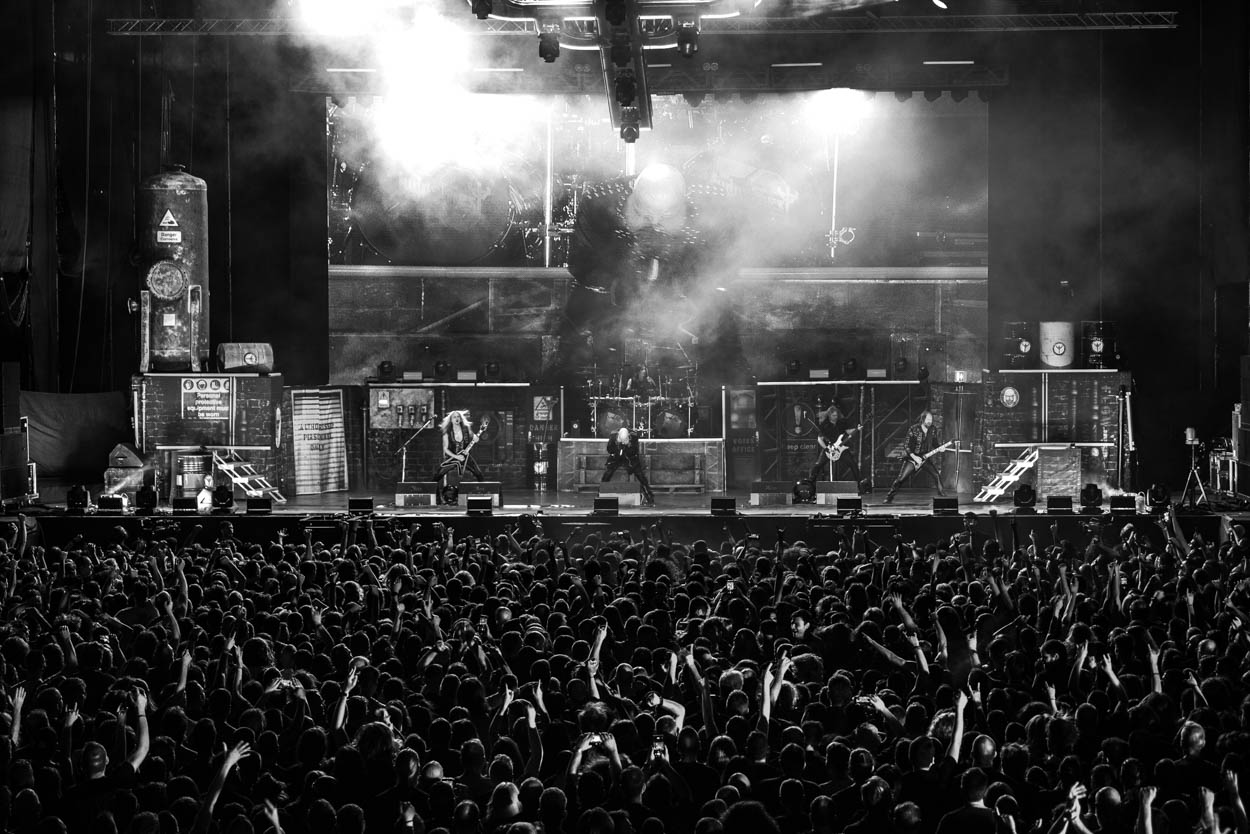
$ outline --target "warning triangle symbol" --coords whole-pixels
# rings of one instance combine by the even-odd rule
[[[163,227],[177,227],[178,224],[173,215],[171,210],[167,209],[164,215],[158,224]]]

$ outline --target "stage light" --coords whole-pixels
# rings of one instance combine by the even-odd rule
[[[621,74],[615,79],[614,90],[614,95],[616,100],[621,107],[629,107],[634,104],[637,92],[637,84],[632,74]]]
[[[477,516],[488,516],[492,515],[492,497],[484,495],[482,496],[466,496],[466,514]]]
[[[850,378],[855,376],[858,370],[857,360],[854,358],[850,358],[842,362],[841,369],[842,376],[845,378]]]
[[[232,484],[223,483],[218,485],[213,489],[212,498],[212,512],[217,513],[228,513],[232,511],[234,503],[233,486]]]
[[[604,7],[604,12],[606,21],[613,26],[624,26],[627,16],[627,8],[624,0],[607,0]]]
[[[816,503],[816,494],[815,487],[812,481],[804,479],[795,482],[792,491],[793,504],[812,504]]]
[[[449,362],[445,360],[439,360],[435,362],[434,371],[435,381],[442,382],[450,381],[451,375],[451,368]]]
[[[786,375],[787,379],[798,379],[800,375],[802,366],[800,361],[796,359],[792,359],[787,362],[786,367]]]
[[[640,114],[637,107],[623,107],[621,115],[620,137],[624,142],[632,144],[637,141],[640,135]]]
[[[619,498],[615,496],[609,496],[607,497],[597,497],[593,499],[593,504],[592,515],[599,516],[619,516]]]
[[[896,100],[900,102],[904,102],[910,99],[913,94],[911,90],[901,90],[894,93]]]
[[[1032,485],[1026,484],[1022,484],[1015,489],[1013,493],[1013,504],[1017,514],[1026,514],[1034,512],[1037,499],[1036,491]]]
[[[149,484],[145,484],[139,488],[136,494],[136,513],[140,515],[150,515],[154,514],[159,502],[159,497],[157,491],[153,485]]]
[[[614,37],[612,43],[610,50],[610,58],[613,64],[618,67],[629,67],[632,63],[633,58],[630,40],[628,34],[621,34]]]
[[[683,94],[683,96],[687,104],[692,108],[696,108],[700,106],[704,100],[705,94],[701,92],[688,92]]]
[[[926,382],[929,378],[929,370],[926,365],[921,364],[918,369],[917,376],[917,382]]]
[[[1103,502],[1103,494],[1101,489],[1096,484],[1090,483],[1086,483],[1082,488],[1079,495],[1081,511],[1084,512],[1094,513],[1098,512]]]
[[[67,493],[67,510],[72,514],[84,514],[90,502],[90,495],[87,489],[82,484],[76,484],[69,489]]]
[[[699,51],[699,42],[698,44],[699,33],[696,25],[692,22],[685,22],[680,25],[677,34],[677,43],[678,49],[681,55],[686,58],[691,58]]]
[[[1167,510],[1171,503],[1171,494],[1169,489],[1164,485],[1160,483],[1156,483],[1151,486],[1147,492],[1147,502],[1151,513],[1160,514]]]
[[[936,516],[945,516],[958,515],[959,511],[958,502],[958,498],[953,496],[936,496],[932,498],[932,513]]]
[[[933,89],[924,91],[924,98],[930,102],[934,102],[940,99],[942,94],[942,90],[931,90]]]
[[[483,367],[483,380],[489,382],[499,382],[501,379],[501,366],[498,361],[490,360],[485,363]]]
[[[968,89],[955,89],[950,92],[952,100],[958,103],[964,101],[968,95]]]
[[[554,63],[560,54],[560,32],[547,30],[539,33],[539,55],[542,60],[547,63]]]
[[[712,497],[710,500],[710,512],[712,516],[733,516],[737,514],[736,505],[736,499],[731,497],[726,498],[720,497]]]
[[[359,513],[372,514],[375,508],[375,502],[373,497],[352,498],[348,498],[347,510],[349,514],[355,514]]]
[[[492,12],[493,8],[492,0],[472,0],[472,10],[477,18],[483,20],[488,18]]]

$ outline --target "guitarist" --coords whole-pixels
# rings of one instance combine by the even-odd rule
[[[897,491],[904,482],[914,474],[923,472],[932,479],[938,496],[944,496],[940,471],[937,467],[938,456],[934,455],[926,460],[926,455],[942,445],[933,426],[934,418],[930,411],[926,410],[921,413],[919,421],[909,429],[906,441],[906,453],[898,476],[892,485],[885,499],[885,503],[891,503]]]
[[[456,503],[460,480],[466,468],[480,481],[485,480],[482,471],[470,454],[471,448],[478,442],[478,435],[474,433],[467,419],[467,411],[452,411],[441,421],[442,449],[443,459],[432,480],[439,483],[446,476],[447,483],[443,490],[444,500],[448,503]],[[449,492],[456,497],[448,498]]]
[[[852,438],[860,427],[850,425],[836,404],[831,404],[827,409],[817,414],[817,441],[820,447],[820,455],[809,471],[808,479],[812,481],[835,480],[834,474],[842,467],[849,469],[858,490],[862,489],[860,472],[856,454],[850,449]]]

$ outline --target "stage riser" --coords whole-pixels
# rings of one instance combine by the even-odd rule
[[[643,440],[640,444],[640,456],[646,477],[657,490],[700,493],[719,492],[725,488],[724,472],[722,467],[723,443],[720,439],[689,439],[685,440]],[[592,491],[598,487],[607,463],[606,441],[599,439],[566,439],[560,441],[557,474],[558,490],[565,492]],[[625,472],[619,469],[615,477],[624,478]]]

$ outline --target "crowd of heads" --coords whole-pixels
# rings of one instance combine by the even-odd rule
[[[35,520],[22,518],[0,542],[0,592],[3,598],[0,830],[16,834],[416,832],[420,834],[780,834],[1011,832],[1249,832],[1238,787],[1250,738],[1250,544],[1231,522],[1215,542],[1189,535],[1167,514],[1154,522],[1018,526],[1004,519],[969,519],[958,534],[920,543],[886,527],[830,527],[825,548],[733,519],[715,540],[676,541],[663,523],[633,530],[528,517],[489,520],[495,534],[478,538],[431,520],[364,518],[280,531],[268,541],[241,541],[228,521],[205,520],[190,531],[165,524],[96,527],[63,546],[43,546]]]

